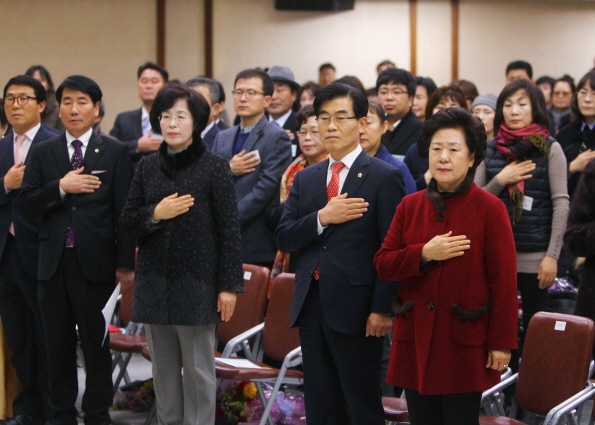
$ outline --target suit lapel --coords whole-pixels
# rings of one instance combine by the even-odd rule
[[[328,159],[314,165],[316,172],[314,176],[314,182],[312,186],[312,190],[314,198],[312,205],[315,207],[315,210],[319,210],[323,208],[327,204],[326,183],[329,164],[329,160]]]
[[[349,198],[357,197],[356,194],[358,189],[362,183],[366,178],[368,173],[366,169],[370,162],[370,158],[363,150],[358,156],[350,168],[341,192],[342,193],[348,193]]]
[[[136,129],[136,133],[138,134],[138,138],[142,137],[143,135],[142,122],[142,107],[138,110],[137,110],[135,115],[133,124]]]
[[[264,131],[264,127],[265,127],[268,121],[264,116],[256,125],[250,133],[244,144],[242,149],[247,153],[251,151],[256,143],[262,135]]]
[[[61,136],[56,139],[54,143],[55,145],[54,149],[52,149],[52,153],[56,161],[62,175],[66,175],[68,172],[72,171],[72,165],[70,161],[65,132]]]
[[[2,139],[0,139],[0,142],[2,142],[2,147],[0,151],[0,160],[2,165],[2,169],[8,171],[14,164],[14,136],[6,136]]]
[[[85,173],[90,174],[93,170],[96,163],[98,159],[102,154],[105,147],[101,138],[101,137],[94,133],[93,133],[89,141],[85,154],[83,162],[84,170]]]

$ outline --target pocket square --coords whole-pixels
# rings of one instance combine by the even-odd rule
[[[99,174],[107,172],[107,170],[94,170],[90,173],[94,175],[95,174]]]

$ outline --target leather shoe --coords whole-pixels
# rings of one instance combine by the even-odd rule
[[[19,415],[1,422],[0,421],[0,425],[38,425],[33,419],[31,416],[27,415]]]

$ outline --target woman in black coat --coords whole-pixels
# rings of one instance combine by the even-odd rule
[[[225,159],[207,150],[199,136],[206,126],[210,110],[207,101],[192,89],[179,85],[170,85],[159,92],[150,111],[152,129],[161,133],[165,141],[156,154],[143,158],[138,167],[121,220],[127,230],[138,235],[139,252],[136,272],[132,321],[146,324],[147,339],[152,357],[154,382],[157,399],[157,412],[160,425],[174,423],[213,424],[215,417],[215,398],[216,384],[213,352],[216,322],[230,320],[234,309],[237,292],[243,291],[240,231],[235,193],[229,165]]]

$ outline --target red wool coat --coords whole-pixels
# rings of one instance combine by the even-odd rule
[[[517,298],[515,245],[508,214],[503,202],[473,184],[466,193],[446,200],[446,209],[441,222],[436,219],[437,210],[424,191],[405,197],[398,207],[385,241],[374,259],[381,279],[400,281],[400,314],[396,314],[387,382],[428,395],[483,391],[500,381],[500,372],[486,368],[488,350],[509,350],[517,347]],[[450,232],[453,236],[464,235],[470,240],[470,249],[463,255],[439,263],[433,262],[424,270],[420,269],[422,247],[435,236]],[[459,305],[458,316],[453,310],[454,305]]]

